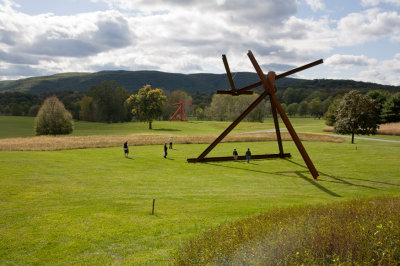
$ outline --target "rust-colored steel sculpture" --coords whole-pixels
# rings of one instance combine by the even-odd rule
[[[172,106],[179,106],[179,108],[177,110],[169,120],[170,121],[183,121],[187,122],[188,121],[184,112],[183,107],[185,105],[192,105],[189,103],[184,103],[182,99],[181,98],[179,103],[172,104],[174,105]]]
[[[260,86],[264,87],[264,92],[216,139],[210,144],[208,148],[201,153],[198,158],[190,158],[186,161],[193,163],[199,162],[224,161],[233,160],[233,156],[221,157],[210,157],[206,158],[207,154],[217,145],[267,96],[269,96],[270,100],[275,129],[278,143],[279,153],[277,154],[251,155],[253,159],[274,158],[280,158],[291,157],[290,153],[284,153],[277,114],[279,114],[297,147],[301,155],[314,179],[316,179],[319,175],[317,171],[289,120],[275,94],[277,90],[275,84],[275,80],[279,79],[317,65],[323,63],[322,59],[284,73],[277,75],[271,71],[265,76],[254,56],[250,50],[248,56],[261,81],[247,86],[240,89],[236,89],[233,80],[225,54],[222,57],[231,88],[229,91],[217,91],[218,94],[229,94],[235,96],[246,94],[253,94],[250,90]],[[239,156],[237,160],[246,160],[245,156]]]

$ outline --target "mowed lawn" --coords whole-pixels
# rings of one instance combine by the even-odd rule
[[[166,159],[162,158],[164,148],[160,145],[131,147],[131,159],[124,159],[121,147],[114,148],[37,152],[0,152],[0,264],[132,264],[165,264],[169,262],[181,243],[202,232],[222,224],[260,213],[268,209],[307,204],[326,203],[360,197],[400,194],[400,143],[360,141],[355,144],[337,143],[303,142],[320,175],[320,181],[313,181],[293,142],[284,142],[285,152],[293,153],[291,159],[253,160],[249,165],[245,162],[227,162],[188,164],[185,158],[196,157],[208,146],[202,144],[176,145]],[[210,155],[230,155],[235,147],[242,155],[248,147],[254,154],[277,153],[277,144],[273,142],[257,143],[221,143]],[[151,215],[153,198],[155,200],[155,215]]]
[[[141,122],[113,123],[102,123],[79,121],[75,121],[74,125],[75,129],[71,135],[76,136],[101,135],[125,135],[141,133],[154,134],[176,134],[180,135],[197,134],[218,134],[223,132],[232,122],[208,121],[191,121],[187,122],[173,121],[153,121],[153,130],[148,130],[148,123]],[[0,138],[31,137],[35,136],[34,127],[34,117],[4,116],[0,116]],[[301,131],[323,133],[322,129],[324,126],[324,120],[320,120],[311,118],[291,118],[292,123],[296,130]],[[270,130],[274,129],[274,125],[272,117],[265,119],[264,123],[254,122],[244,122],[239,124],[232,132],[251,132],[263,130]],[[284,128],[282,121],[280,126]]]

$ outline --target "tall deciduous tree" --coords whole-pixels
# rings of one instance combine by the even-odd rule
[[[81,120],[90,121],[95,121],[95,108],[93,100],[93,98],[88,96],[84,96],[81,100],[80,102],[80,106],[79,117]]]
[[[207,108],[207,116],[212,119],[220,121],[232,121],[238,117],[259,95],[258,94],[248,95],[242,95],[237,97],[233,97],[229,95],[214,94],[209,108]],[[266,108],[264,103],[257,106],[245,119],[245,121],[258,122],[263,122],[263,119],[266,114]]]
[[[334,126],[335,122],[336,122],[337,118],[338,107],[342,99],[342,97],[340,94],[338,97],[337,95],[329,106],[327,111],[324,116],[324,117],[326,120],[326,124],[329,126]]]
[[[313,98],[309,104],[309,110],[310,114],[316,118],[320,119],[323,115],[323,106],[321,101],[320,98]]]
[[[298,107],[297,113],[301,116],[306,116],[309,112],[308,103],[307,101],[304,101],[300,102],[300,103]]]
[[[131,108],[133,115],[140,121],[145,122],[149,122],[149,129],[152,129],[152,120],[156,119],[162,115],[162,111],[164,102],[166,101],[166,97],[163,95],[163,91],[160,89],[151,89],[151,85],[146,85],[139,90],[137,94],[132,94],[126,101]]]
[[[72,116],[70,112],[66,110],[62,102],[55,96],[49,96],[43,103],[39,111],[35,120],[35,127],[36,135],[49,135],[70,134],[73,130],[73,121]]]
[[[299,105],[298,103],[292,103],[288,105],[288,114],[291,116],[295,116],[297,113]]]
[[[374,100],[368,97],[363,95],[357,90],[353,90],[344,95],[344,96],[338,107],[337,118],[335,125],[335,131],[341,134],[352,134],[352,143],[354,143],[354,134],[359,134],[364,135],[375,134],[378,128],[379,116],[379,112],[378,107]]]
[[[104,81],[91,87],[87,95],[93,99],[94,117],[94,121],[105,122],[118,122],[129,121],[131,117],[127,114],[129,113],[126,106],[124,104],[129,94],[125,88],[121,86],[115,81]]]

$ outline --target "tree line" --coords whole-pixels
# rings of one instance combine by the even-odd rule
[[[133,121],[149,121],[149,129],[153,120],[168,120],[178,108],[172,104],[181,101],[192,103],[192,106],[185,106],[185,113],[199,120],[233,121],[258,97],[257,93],[235,97],[228,95],[207,95],[199,93],[191,95],[184,91],[168,91],[156,88],[152,89],[150,85],[146,85],[135,94],[127,90],[114,81],[103,81],[91,87],[88,92],[62,92],[56,95],[74,120],[80,120],[111,123]],[[335,125],[337,116],[337,108],[343,99],[343,95],[330,96],[322,95],[320,91],[306,95],[305,90],[288,88],[282,92],[278,91],[277,96],[281,102],[283,108],[289,116],[311,116],[317,118],[325,118],[328,125]],[[17,92],[7,92],[0,94],[0,114],[13,115],[27,115],[36,116],[44,99],[48,98],[50,93],[39,95],[28,94]],[[377,106],[378,118],[378,124],[383,123],[400,121],[400,92],[392,94],[383,90],[370,90],[365,95]],[[246,117],[246,121],[256,121],[261,122],[271,114],[271,107],[268,98],[260,104]]]

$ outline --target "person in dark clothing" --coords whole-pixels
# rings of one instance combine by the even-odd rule
[[[248,163],[249,163],[249,162],[251,158],[251,152],[249,148],[248,149],[246,152],[246,159]]]
[[[238,153],[236,149],[234,149],[233,154],[234,160],[237,160],[238,158]]]
[[[129,153],[128,142],[126,141],[123,145],[124,155],[125,153],[125,158],[128,158]]]
[[[167,152],[168,150],[167,143],[165,143],[164,148],[164,158],[166,158],[168,154]]]

